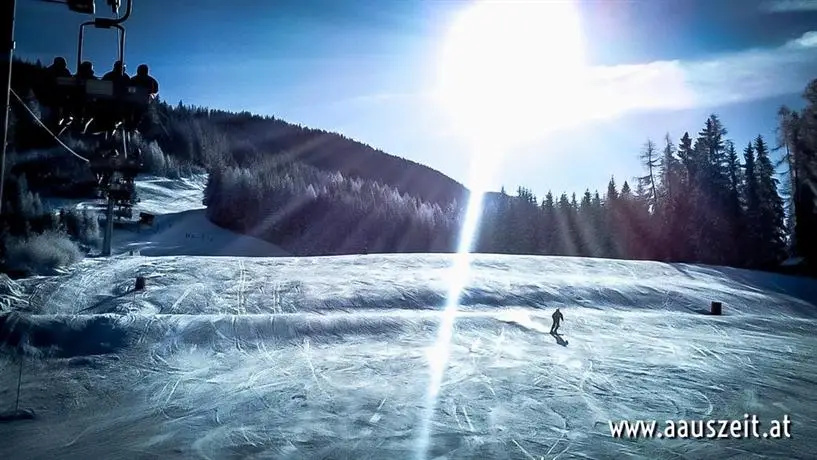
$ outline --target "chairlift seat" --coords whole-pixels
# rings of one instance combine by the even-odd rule
[[[86,96],[107,99],[113,99],[116,95],[114,86],[114,82],[103,80],[87,80],[85,83],[85,90]]]
[[[82,93],[84,89],[80,82],[76,77],[71,76],[69,77],[57,77],[55,83],[55,89],[56,91],[55,96],[63,102],[67,100],[73,100],[77,97],[81,97]]]
[[[57,77],[56,82],[57,86],[61,88],[67,88],[74,89],[79,86],[79,82],[76,77],[71,76],[69,77]]]
[[[151,99],[151,94],[149,90],[145,88],[137,86],[130,86],[130,85],[125,88],[125,93],[123,98],[125,102],[132,104],[143,106],[148,104]]]

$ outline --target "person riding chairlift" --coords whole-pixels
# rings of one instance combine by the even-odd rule
[[[137,69],[137,75],[131,78],[130,83],[134,86],[146,89],[149,92],[151,99],[155,99],[159,91],[159,86],[157,81],[153,77],[149,75],[149,67],[145,64],[140,64]]]
[[[98,80],[92,62],[88,61],[83,61],[79,66],[74,77],[77,81],[77,87],[67,95],[67,103],[68,109],[66,114],[60,121],[60,125],[63,126],[70,124],[75,120],[84,125],[90,116],[90,111],[83,97],[85,82],[93,80]]]
[[[116,61],[111,71],[107,72],[102,78],[103,81],[112,81],[116,84],[127,84],[130,80],[130,78],[125,71],[126,67],[121,61]]]
[[[136,75],[130,79],[130,85],[146,90],[150,101],[155,101],[159,91],[159,85],[156,79],[149,75],[149,68],[145,63],[138,66]],[[134,127],[139,126],[147,111],[145,105],[135,105],[132,112],[131,125]]]
[[[125,71],[126,67],[122,61],[118,60],[114,64],[112,70],[103,75],[102,81],[109,81],[113,83],[113,91],[112,98],[98,100],[95,105],[95,125],[103,131],[109,131],[115,128],[123,119],[125,114],[124,107],[121,101],[116,98],[119,96],[125,94],[126,88],[130,82],[130,78]]]
[[[93,65],[90,61],[83,61],[80,65],[77,71],[76,78],[80,80],[97,80],[98,78],[96,77]]]
[[[58,82],[58,78],[69,78],[72,76],[66,61],[63,57],[55,57],[52,64],[44,70],[43,80],[39,86],[39,92],[38,96],[43,105],[49,109],[46,118],[49,125],[59,125],[65,114],[69,101],[69,95],[65,92],[61,92]]]

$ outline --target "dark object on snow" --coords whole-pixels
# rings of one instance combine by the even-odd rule
[[[560,327],[560,323],[564,320],[563,316],[558,307],[555,312],[554,312],[552,316],[553,320],[553,325],[552,325],[550,333],[553,334],[557,334],[558,328]]]
[[[35,414],[33,410],[27,409],[13,411],[0,413],[0,422],[10,422],[24,420],[31,420],[35,419]]]
[[[136,277],[135,289],[136,291],[140,291],[145,289],[146,281],[145,277],[141,276]]]
[[[152,226],[154,222],[154,217],[156,217],[152,214],[146,213],[141,211],[139,216],[140,218],[139,225],[143,224],[147,226]]]
[[[722,313],[722,303],[720,302],[713,301],[711,304],[710,314],[713,315],[721,315]]]

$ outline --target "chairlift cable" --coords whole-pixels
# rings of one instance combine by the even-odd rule
[[[69,147],[50,130],[28,106],[16,92],[12,89],[9,89],[11,93],[16,99],[26,110],[37,124],[41,127],[55,140],[72,155],[85,162],[90,163],[90,160],[77,153]]]

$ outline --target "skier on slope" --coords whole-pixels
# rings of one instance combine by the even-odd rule
[[[554,312],[552,316],[553,320],[553,325],[552,325],[550,333],[553,334],[557,334],[557,332],[561,322],[562,321],[564,320],[563,316],[558,307],[555,312]]]

